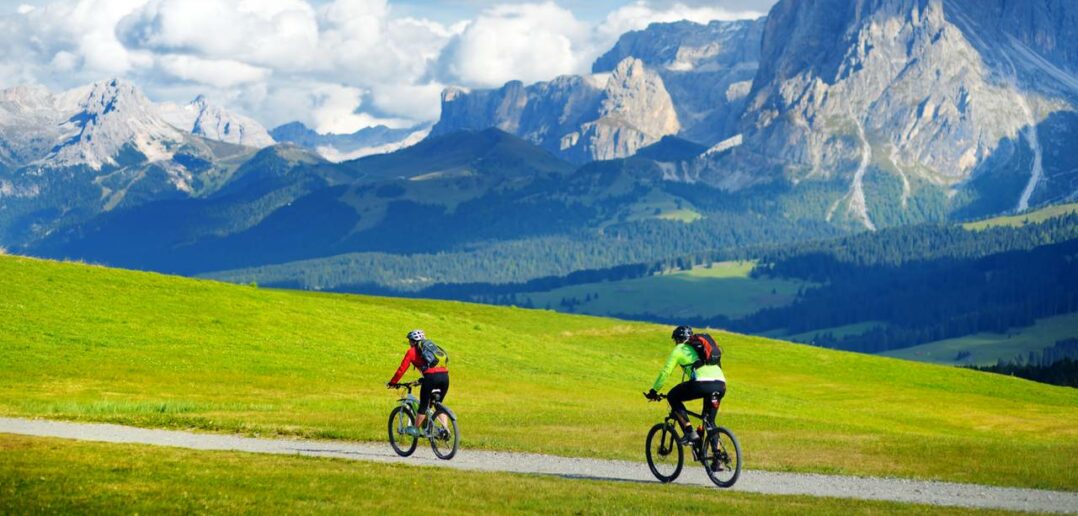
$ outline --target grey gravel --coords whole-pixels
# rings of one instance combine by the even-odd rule
[[[283,439],[271,439],[139,428],[108,424],[95,424],[9,418],[0,418],[0,433],[4,433],[118,443],[133,443],[205,450],[229,450],[260,453],[329,457],[356,460],[454,468],[464,470],[493,471],[549,475],[571,478],[656,483],[645,463],[584,458],[573,458],[534,454],[470,450],[463,449],[451,462],[435,459],[428,447],[421,446],[413,456],[406,458],[396,456],[387,443],[360,443]],[[852,498],[963,507],[1058,513],[1078,513],[1078,493],[918,480],[745,470],[732,490],[768,494]],[[714,488],[698,464],[690,462],[687,456],[686,467],[676,483]]]

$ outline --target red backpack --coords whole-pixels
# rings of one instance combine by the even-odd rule
[[[714,339],[708,334],[695,334],[689,338],[688,344],[696,351],[699,358],[697,362],[693,364],[694,369],[706,365],[717,365],[721,367],[721,349]]]

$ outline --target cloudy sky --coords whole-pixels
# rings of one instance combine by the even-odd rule
[[[350,132],[376,124],[402,127],[438,118],[440,92],[445,86],[494,87],[516,78],[529,83],[571,73],[587,73],[594,58],[610,47],[621,33],[658,21],[752,18],[766,13],[774,0],[563,0],[559,1],[469,0],[0,0],[0,89],[24,83],[41,83],[56,91],[114,77],[131,79],[155,101],[187,101],[199,94],[255,118],[270,128],[297,119],[322,132]]]

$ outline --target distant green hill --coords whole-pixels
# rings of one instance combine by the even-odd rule
[[[0,257],[4,295],[0,297],[0,414],[271,435],[276,434],[379,441],[384,439],[384,419],[395,397],[383,387],[405,351],[404,332],[418,326],[450,351],[453,382],[448,401],[461,417],[465,447],[640,460],[645,430],[665,413],[642,398],[669,350],[669,327],[539,311],[446,302],[281,291],[16,257]],[[751,468],[901,476],[1078,490],[1078,390],[1047,386],[1003,376],[719,333],[730,388],[720,419],[739,433]]]
[[[720,327],[828,347],[950,364],[992,364],[1052,346],[1057,340],[1078,337],[1078,326],[1068,322],[1078,310],[1078,277],[1072,264],[1078,253],[1078,205],[1062,205],[1030,212],[1018,218],[997,218],[971,224],[940,224],[891,228],[834,239],[711,254],[711,259],[754,258],[756,266],[720,263],[691,267],[708,258],[708,254],[665,260],[637,270],[636,276],[592,274],[590,281],[567,284],[549,282],[557,287],[502,293],[494,302],[553,308],[558,311]]]
[[[1043,221],[1077,212],[1078,212],[1078,203],[1052,205],[1020,214],[1007,216],[995,217],[963,224],[966,229],[975,230],[981,230],[992,227],[1008,226],[1009,227],[1019,227],[1028,224],[1038,223]]]
[[[546,174],[565,174],[571,172],[575,167],[544,150],[504,131],[492,128],[480,131],[462,131],[424,140],[414,145],[395,152],[364,157],[341,165],[373,178],[425,178],[463,176],[478,174],[508,177],[519,176],[525,177]]]
[[[564,312],[568,311],[597,315],[632,315],[647,314],[672,320],[679,317],[704,318],[719,316],[734,318],[744,316],[764,308],[789,304],[796,296],[799,289],[815,286],[810,283],[767,278],[754,278],[749,275],[755,265],[751,262],[721,262],[684,271],[673,271],[640,278],[573,285],[544,292],[518,294],[514,299],[536,307],[547,307]]]
[[[915,346],[881,353],[888,356],[942,364],[961,365],[994,365],[1000,360],[1008,361],[1052,346],[1058,341],[1078,337],[1078,312],[1038,319],[1033,325],[1001,332],[983,332],[955,338],[941,340]]]
[[[663,162],[674,162],[691,160],[707,151],[709,147],[674,136],[665,136],[655,143],[638,150],[635,156],[641,158],[645,158]]]

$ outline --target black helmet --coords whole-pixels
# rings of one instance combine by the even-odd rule
[[[680,343],[687,342],[693,334],[692,328],[688,326],[679,326],[672,331],[672,337],[675,342]]]

